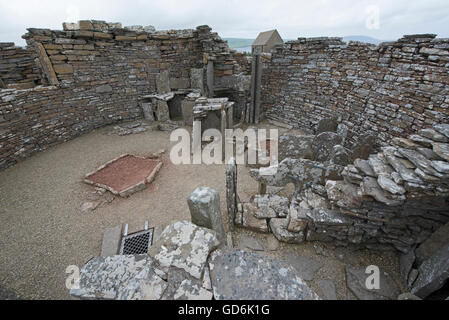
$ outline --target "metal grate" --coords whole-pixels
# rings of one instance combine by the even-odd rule
[[[146,230],[127,235],[122,237],[120,249],[120,255],[143,254],[147,254],[148,250],[152,243],[153,229],[149,229],[151,230]]]

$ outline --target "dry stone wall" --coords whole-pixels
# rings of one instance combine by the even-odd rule
[[[31,88],[41,83],[40,72],[35,62],[36,55],[32,50],[28,50],[21,47],[16,46],[11,42],[0,42],[0,88],[13,88],[22,89]]]
[[[111,123],[143,117],[141,105],[142,97],[157,92],[157,82],[160,74],[168,74],[170,90],[197,88],[198,82],[206,83],[206,67],[209,60],[214,60],[214,82],[220,84],[223,77],[232,79],[239,71],[239,66],[224,41],[207,26],[201,26],[196,29],[161,31],[156,31],[151,27],[134,26],[122,28],[121,24],[94,20],[88,20],[75,23],[63,23],[64,30],[36,29],[30,27],[23,37],[27,42],[27,61],[33,58],[37,62],[33,67],[27,64],[27,69],[38,70],[44,86],[25,89],[0,89],[0,170],[8,167],[35,152]],[[10,49],[10,45],[4,45],[0,51],[2,58],[0,65],[9,64],[8,60],[3,59],[4,52],[25,52],[25,49]],[[6,71],[10,78],[15,72]],[[192,75],[196,69],[195,80]]]
[[[395,42],[382,43],[378,46],[356,42],[345,43],[339,38],[299,38],[273,50],[270,61],[266,63],[263,73],[261,91],[262,109],[268,119],[282,122],[297,128],[315,129],[319,121],[324,118],[339,117],[340,122],[349,127],[349,142],[353,141],[352,137],[363,132],[369,132],[378,136],[380,144],[385,145],[392,137],[405,136],[436,123],[449,123],[449,39],[440,39],[430,34],[405,36]]]

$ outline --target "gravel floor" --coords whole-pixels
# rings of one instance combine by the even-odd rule
[[[22,299],[71,299],[65,285],[67,265],[76,265],[80,267],[93,256],[100,254],[103,231],[107,228],[128,222],[130,232],[142,229],[146,219],[152,226],[182,219],[190,220],[186,198],[197,186],[206,185],[216,189],[220,194],[223,214],[225,210],[225,165],[172,165],[168,158],[170,147],[169,132],[151,131],[125,136],[103,134],[109,128],[103,128],[39,153],[0,173],[0,286],[17,293]],[[110,160],[124,153],[146,156],[165,148],[164,163],[152,186],[127,198],[117,198],[89,213],[83,213],[80,208],[95,188],[82,182],[84,175]],[[282,245],[277,255],[296,250],[327,263],[318,273],[317,279],[333,277],[337,280],[337,294],[341,300],[347,296],[343,282],[343,268],[336,259],[316,255],[312,244],[294,246]],[[239,194],[242,200],[257,192],[257,184],[249,177],[247,168],[239,166]],[[397,259],[389,255],[358,253],[367,262],[384,261],[393,271],[397,271]],[[342,272],[334,275],[336,268]]]

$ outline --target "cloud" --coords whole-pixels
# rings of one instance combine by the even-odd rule
[[[223,37],[240,37],[255,38],[260,31],[277,28],[283,37],[289,39],[300,37],[321,36],[365,35],[387,40],[396,39],[405,34],[418,33],[435,33],[442,37],[449,37],[447,26],[449,21],[449,6],[447,0],[336,0],[318,0],[314,1],[300,0],[229,0],[225,1],[199,0],[155,0],[81,0],[75,1],[53,0],[32,0],[20,1],[0,0],[0,41],[14,41],[20,44],[25,44],[20,37],[30,27],[61,29],[61,23],[68,20],[93,19],[121,22],[125,25],[153,25],[158,29],[171,29],[192,28],[206,23]],[[374,19],[371,24],[367,22],[370,12],[366,8],[378,8],[379,15],[378,28]]]

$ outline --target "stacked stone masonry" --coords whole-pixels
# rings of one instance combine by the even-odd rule
[[[291,182],[299,186],[291,200],[275,195],[256,195],[252,202],[240,205],[236,223],[257,231],[266,232],[270,231],[281,241],[296,243],[307,241],[318,241],[331,242],[345,246],[352,243],[372,249],[386,250],[395,249],[405,253],[418,246],[449,221],[449,124],[440,124],[419,131],[408,138],[393,138],[390,145],[382,147],[380,152],[370,154],[366,160],[358,158],[352,163],[345,166],[299,158],[286,158],[280,162],[276,175],[264,177],[258,173],[258,169],[250,169],[250,175],[260,182],[279,187]]]
[[[377,46],[356,42],[345,43],[339,38],[300,38],[273,49],[271,55],[271,61],[265,62],[261,88],[262,109],[268,119],[285,123],[297,128],[315,128],[320,119],[337,116],[340,121],[349,127],[349,139],[361,132],[369,132],[378,136],[379,144],[386,145],[392,137],[405,137],[434,123],[449,123],[449,39],[437,38],[431,34],[405,36],[397,41],[384,43]]]
[[[203,70],[203,76],[206,80],[206,68],[209,61],[213,61],[213,86],[229,88],[241,72],[233,53],[222,39],[207,26],[200,26],[193,30],[156,31],[151,27],[134,26],[122,28],[121,23],[107,23],[103,21],[86,20],[75,23],[63,23],[64,31],[30,28],[23,37],[27,42],[27,50],[2,44],[0,52],[1,58],[0,67],[10,64],[14,71],[4,69],[10,77],[18,73],[17,79],[12,79],[0,73],[4,83],[20,82],[28,78],[38,85],[37,73],[45,86],[40,86],[16,89],[12,88],[0,89],[0,170],[8,167],[38,151],[45,149],[54,144],[66,141],[104,125],[144,117],[140,103],[143,96],[157,93],[156,79],[161,72],[168,71],[171,90],[186,89],[196,85],[191,79],[192,70]],[[5,53],[14,53],[10,57],[27,52],[25,63],[18,62],[13,66],[10,59],[5,57]],[[33,66],[27,64],[33,57],[36,62]],[[213,96],[215,92],[210,92],[208,96]]]
[[[0,89],[5,88],[11,88],[22,89],[31,88],[41,83],[40,71],[35,63],[36,55],[32,50],[28,50],[14,45],[14,43],[0,43]]]

